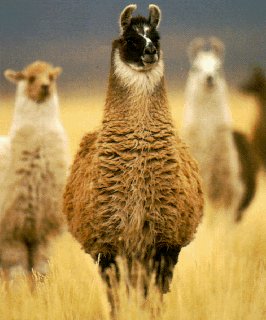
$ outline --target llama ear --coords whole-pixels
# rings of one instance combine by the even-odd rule
[[[11,82],[13,83],[17,83],[18,81],[23,80],[26,78],[23,72],[20,71],[18,72],[8,69],[4,72],[4,74],[5,78]]]
[[[149,20],[150,24],[155,28],[158,28],[161,20],[161,11],[159,7],[153,4],[150,4],[149,7],[149,13],[150,11]]]
[[[130,24],[132,18],[132,14],[135,9],[136,11],[137,5],[135,4],[131,4],[124,8],[125,9],[121,12],[120,17],[120,21],[119,21],[121,32],[123,32]]]
[[[205,40],[202,38],[194,38],[190,43],[187,50],[190,62],[192,63],[196,57],[199,51],[200,51],[204,48],[205,44]]]
[[[55,67],[51,73],[54,77],[55,79],[59,77],[58,76],[62,73],[62,68],[60,67]]]
[[[210,37],[209,40],[210,46],[213,52],[221,59],[225,58],[224,57],[225,51],[225,47],[223,42],[219,39],[215,37]]]

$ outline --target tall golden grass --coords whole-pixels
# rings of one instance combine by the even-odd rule
[[[170,294],[165,295],[163,304],[153,289],[147,301],[143,300],[138,290],[131,289],[128,295],[125,275],[119,289],[120,303],[121,308],[117,317],[120,320],[144,320],[149,319],[176,320],[259,320],[266,319],[266,212],[266,176],[260,173],[257,196],[245,214],[243,222],[238,225],[231,224],[231,218],[206,206],[204,219],[193,242],[181,251],[180,259],[176,268]],[[67,233],[55,241],[50,264],[50,273],[43,282],[35,275],[37,284],[33,292],[23,276],[7,284],[0,281],[0,319],[7,320],[49,320],[78,319],[109,320],[109,307],[104,286],[98,274],[97,267],[89,256],[85,254],[70,234]],[[75,96],[63,97],[61,101],[62,119],[70,139],[71,153],[75,153],[82,135],[87,131],[94,129],[100,124],[104,97],[83,96],[76,94]],[[235,126],[249,134],[256,118],[254,100],[232,92],[230,101],[232,108]],[[2,100],[0,106],[0,134],[7,133],[11,119],[13,98]],[[170,93],[170,101],[177,126],[181,123],[182,115],[183,95],[179,93]]]

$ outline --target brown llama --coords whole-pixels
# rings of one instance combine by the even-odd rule
[[[265,74],[261,68],[255,68],[252,74],[248,80],[243,84],[241,88],[243,92],[254,95],[257,101],[259,109],[259,115],[255,127],[253,131],[252,142],[253,145],[259,160],[265,171],[266,169],[266,78]]]
[[[116,257],[124,257],[131,266],[131,261],[136,261],[146,269],[148,273],[155,272],[157,285],[161,293],[167,293],[181,247],[188,245],[193,238],[202,216],[203,200],[197,165],[191,157],[185,145],[176,135],[169,110],[164,81],[163,61],[157,29],[160,21],[161,11],[156,5],[149,5],[149,19],[140,16],[132,17],[132,12],[136,9],[136,5],[128,5],[120,15],[121,36],[112,43],[111,66],[108,89],[102,125],[100,130],[84,136],[72,167],[64,198],[64,212],[68,219],[70,231],[83,246],[85,251],[91,255],[99,264],[104,279],[108,279],[107,273],[109,268],[116,264]]]

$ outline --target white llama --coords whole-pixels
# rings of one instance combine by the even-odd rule
[[[9,159],[10,144],[10,140],[8,136],[0,136],[0,183],[2,186],[2,181],[4,173],[7,167]]]
[[[205,192],[211,204],[216,208],[223,209],[228,212],[232,212],[236,220],[240,220],[242,211],[247,207],[255,191],[255,184],[256,170],[250,152],[249,145],[245,137],[241,133],[233,131],[232,122],[232,118],[227,99],[227,88],[223,72],[223,64],[224,46],[222,42],[215,38],[209,38],[210,49],[206,50],[207,43],[202,38],[197,38],[190,44],[188,52],[191,63],[191,67],[187,81],[185,97],[185,108],[183,124],[183,136],[190,146],[193,154],[199,163],[204,185]]]
[[[59,107],[55,81],[62,68],[55,68],[45,62],[37,61],[20,72],[8,70],[5,73],[6,78],[13,82],[17,83],[17,89],[14,116],[9,135],[10,139],[10,147],[9,160],[4,174],[0,196],[0,267],[11,276],[18,271],[29,271],[33,269],[42,274],[46,274],[51,239],[64,230],[64,220],[61,214],[61,205],[66,176],[68,162],[67,139],[62,125],[59,118]]]

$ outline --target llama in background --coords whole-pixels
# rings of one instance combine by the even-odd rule
[[[44,276],[48,267],[49,249],[52,239],[64,231],[64,220],[62,214],[62,199],[66,176],[68,162],[67,139],[62,125],[59,118],[59,107],[55,81],[62,69],[56,68],[45,62],[37,61],[19,72],[8,70],[4,73],[7,79],[17,84],[17,89],[14,116],[9,135],[10,140],[9,153],[9,160],[4,168],[0,198],[0,267],[11,277],[20,271],[29,272],[33,269]]]
[[[257,101],[259,109],[259,115],[253,133],[252,140],[252,144],[258,156],[260,162],[263,166],[264,170],[266,170],[266,79],[264,71],[260,68],[255,68],[252,74],[248,80],[243,84],[241,88],[243,92],[254,95]]]
[[[2,182],[4,175],[5,172],[8,165],[9,158],[10,152],[10,140],[8,136],[0,136],[0,183],[2,187]]]
[[[198,161],[203,179],[204,186],[204,190],[210,203],[216,208],[223,209],[232,213],[236,221],[241,220],[243,211],[249,204],[255,193],[257,167],[247,139],[243,134],[233,131],[232,122],[232,118],[227,99],[227,89],[223,71],[224,44],[216,38],[210,38],[209,43],[210,49],[206,50],[207,43],[204,39],[198,38],[191,42],[188,52],[191,64],[191,68],[189,74],[186,87],[185,107],[183,125],[183,132],[186,142],[190,145],[192,153]]]
[[[132,18],[132,12],[136,9],[136,5],[128,5],[120,15],[121,36],[113,42],[109,83],[102,125],[100,131],[87,134],[83,139],[75,159],[67,185],[64,201],[64,211],[68,219],[70,230],[84,248],[99,264],[103,276],[108,282],[108,270],[116,264],[116,258],[120,256],[128,260],[128,265],[132,267],[132,261],[138,261],[148,273],[155,272],[157,285],[162,294],[168,292],[174,269],[180,250],[192,240],[202,216],[203,198],[196,164],[188,152],[186,147],[176,135],[169,110],[164,81],[164,69],[158,31],[161,13],[157,6],[149,5],[149,19],[140,16]]]

